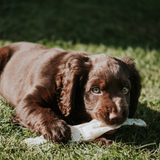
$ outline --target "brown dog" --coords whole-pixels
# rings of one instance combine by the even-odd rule
[[[0,48],[0,94],[14,107],[16,107],[16,114],[12,120],[26,127],[30,127],[33,132],[37,131],[49,139],[59,143],[67,143],[71,138],[71,132],[68,124],[78,124],[88,122],[94,118],[103,122],[109,125],[117,125],[123,123],[127,117],[132,117],[134,114],[137,106],[141,88],[141,82],[139,74],[134,65],[132,59],[126,58],[119,59],[104,54],[96,55],[90,55],[84,52],[68,51],[57,49],[48,49],[38,44],[23,42],[19,42]],[[107,144],[107,140],[103,138],[103,141]]]

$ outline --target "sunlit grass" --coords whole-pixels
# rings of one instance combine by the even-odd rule
[[[100,147],[93,143],[85,144],[64,145],[50,146],[49,148],[47,144],[39,146],[35,146],[30,147],[22,143],[25,138],[34,137],[38,135],[31,133],[29,129],[25,129],[22,127],[13,125],[10,121],[10,117],[15,111],[11,110],[8,103],[2,99],[0,103],[0,130],[1,136],[0,145],[1,159],[32,159],[30,158],[37,159],[117,159],[156,159],[160,158],[160,149],[159,145],[160,139],[160,129],[159,125],[160,119],[160,99],[159,101],[160,93],[160,84],[157,80],[160,78],[160,74],[159,67],[160,69],[159,56],[159,50],[154,50],[144,49],[140,47],[135,48],[129,47],[125,49],[102,45],[103,44],[98,45],[92,44],[87,45],[79,43],[73,44],[70,42],[59,41],[51,42],[44,42],[43,40],[36,42],[43,45],[49,48],[54,47],[62,48],[68,50],[73,50],[84,51],[88,52],[92,54],[98,54],[103,53],[118,57],[123,57],[125,56],[135,58],[135,62],[138,69],[142,78],[142,83],[143,87],[140,99],[139,104],[135,117],[140,118],[146,121],[149,126],[148,128],[144,128],[131,126],[127,126],[120,128],[114,136],[108,137],[116,141],[111,147]],[[0,46],[11,43],[12,42],[0,40]]]

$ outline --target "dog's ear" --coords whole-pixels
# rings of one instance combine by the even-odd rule
[[[124,57],[126,58],[121,58],[121,59],[125,64],[124,68],[125,67],[127,69],[128,73],[128,77],[131,83],[130,101],[129,112],[129,118],[133,117],[135,113],[138,103],[139,95],[140,97],[141,85],[141,79],[138,71],[135,66],[134,60],[132,58]]]
[[[59,79],[59,82],[58,83],[61,89],[59,104],[58,104],[61,111],[64,116],[69,116],[72,110],[76,104],[75,105],[75,100],[76,94],[80,92],[81,91],[77,91],[78,86],[80,82],[80,79],[87,75],[91,67],[91,63],[90,58],[85,54],[81,53],[77,53],[75,54],[71,54],[71,55],[68,59],[62,70],[63,70],[61,76],[57,79]],[[60,81],[61,78],[61,83],[59,83]]]
[[[0,75],[3,70],[5,66],[11,57],[14,52],[14,49],[12,49],[8,46],[3,46],[5,47],[1,47],[0,50]]]

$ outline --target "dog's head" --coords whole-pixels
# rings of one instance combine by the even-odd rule
[[[88,80],[85,86],[84,100],[87,112],[91,115],[91,117],[101,121],[109,125],[117,125],[123,123],[127,117],[132,117],[134,114],[137,107],[138,101],[140,94],[141,85],[140,81],[140,77],[133,63],[132,59],[128,58],[119,59],[102,54],[98,55],[92,57],[92,63],[94,64],[88,76]]]
[[[69,116],[72,111],[76,109],[76,105],[78,105],[79,101],[83,101],[83,104],[86,112],[92,119],[96,119],[101,121],[109,125],[117,125],[123,123],[127,117],[132,117],[136,110],[140,94],[141,86],[141,82],[140,77],[138,72],[135,68],[132,58],[124,58],[120,59],[105,55],[106,54],[95,55],[91,56],[86,54],[73,54],[66,62],[65,66],[63,70],[62,78],[61,102],[59,106],[64,116]],[[80,118],[83,118],[82,113]]]

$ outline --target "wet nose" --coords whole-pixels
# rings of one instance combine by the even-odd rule
[[[110,113],[109,118],[111,120],[118,119],[122,118],[122,114],[116,113],[112,112],[114,113]]]

